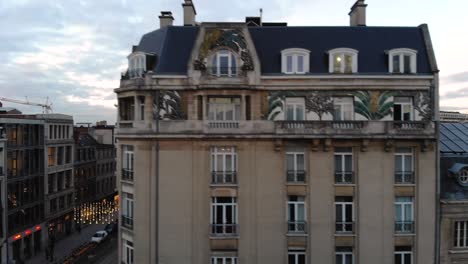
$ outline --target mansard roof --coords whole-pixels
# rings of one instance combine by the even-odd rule
[[[417,62],[417,74],[428,74],[432,73],[422,27],[306,27],[273,26],[269,27],[248,27],[249,31],[261,64],[262,75],[281,75],[281,50],[289,48],[303,48],[311,51],[310,56],[310,74],[328,74],[328,50],[343,47],[359,50],[358,74],[388,74],[388,56],[385,51],[396,48],[410,48],[418,51]],[[199,31],[199,26],[170,26],[145,34],[142,38],[136,50],[148,53],[156,54],[156,65],[154,71],[160,74],[186,74],[189,63],[191,53]]]

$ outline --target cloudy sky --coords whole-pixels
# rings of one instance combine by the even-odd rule
[[[159,27],[158,15],[160,11],[172,11],[177,25],[182,24],[182,0],[0,0],[0,97],[43,102],[47,99],[53,104],[54,112],[73,115],[76,122],[94,122],[98,120],[107,120],[111,123],[115,122],[116,116],[114,88],[119,86],[120,73],[126,69],[127,57],[133,44],[137,44],[142,35]],[[468,0],[367,0],[367,24],[375,26],[417,26],[422,23],[428,23],[441,73],[441,109],[468,112],[468,52],[468,37],[466,33]],[[284,21],[291,25],[349,25],[348,11],[355,0],[238,0],[234,1],[212,0],[194,0],[197,11],[197,21],[242,21],[245,16],[257,16],[261,7],[264,11],[264,21]],[[16,107],[26,113],[40,112],[40,108],[9,103],[3,105]]]

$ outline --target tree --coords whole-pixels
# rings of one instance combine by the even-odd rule
[[[307,112],[315,112],[319,117],[320,122],[322,120],[322,116],[327,113],[333,113],[334,107],[332,98],[326,94],[325,94],[314,92],[311,93],[306,95],[306,99],[305,101]]]

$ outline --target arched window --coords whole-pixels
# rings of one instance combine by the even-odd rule
[[[354,49],[346,48],[337,48],[328,51],[329,57],[329,73],[356,73],[358,70],[358,51]]]
[[[417,51],[412,49],[404,48],[399,48],[397,49],[393,49],[388,51],[389,59],[389,73],[416,73],[417,69]]]
[[[468,184],[468,171],[467,169],[463,169],[465,170],[460,171],[459,175],[458,179],[459,178],[460,183],[464,184]]]
[[[142,77],[144,73],[146,70],[146,56],[144,53],[140,52],[137,52],[133,53],[128,57],[129,61],[129,74],[130,78]]]
[[[299,48],[290,48],[281,51],[282,57],[282,72],[288,74],[303,74],[309,72],[309,57],[310,51],[305,49]]]
[[[223,50],[219,50],[212,56],[211,69],[211,74],[220,77],[228,77],[237,76],[238,69],[237,68],[237,64],[236,57],[233,52],[230,51],[226,49],[221,49]]]

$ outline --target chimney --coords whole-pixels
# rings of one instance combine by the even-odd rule
[[[159,16],[160,22],[160,28],[166,27],[167,26],[172,26],[174,18],[173,19],[172,12],[170,11],[161,11],[161,15]]]
[[[351,10],[349,14],[350,18],[350,26],[366,26],[366,10],[367,4],[364,3],[364,0],[357,0],[355,4],[351,7]]]
[[[184,18],[184,26],[195,26],[195,20],[196,12],[195,7],[192,1],[193,0],[185,0],[183,4],[182,3],[183,8]]]

